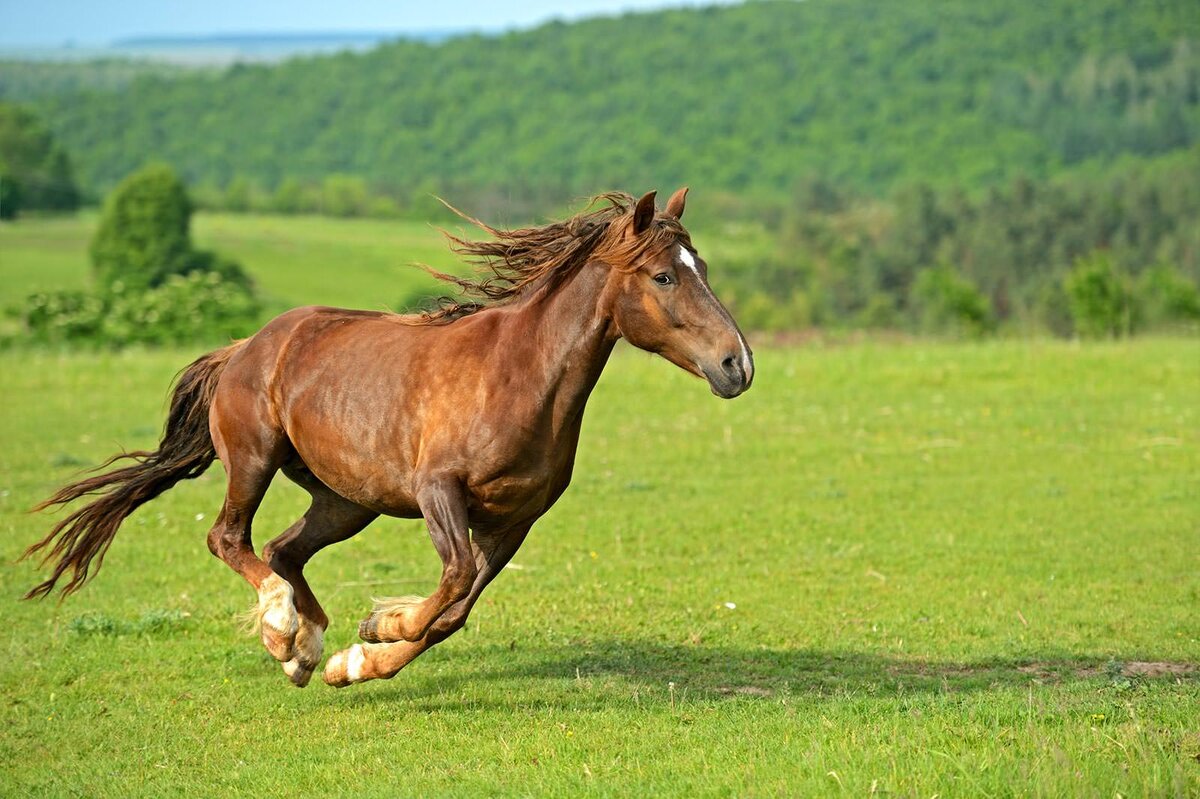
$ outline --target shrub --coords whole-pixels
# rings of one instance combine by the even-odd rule
[[[252,333],[261,310],[248,277],[238,264],[213,252],[193,249],[188,231],[192,205],[181,182],[167,166],[149,166],[123,181],[106,203],[104,215],[90,249],[100,291],[94,294],[79,292],[58,292],[33,295],[15,314],[31,340],[47,343],[94,343],[113,346],[132,344],[175,344],[197,341],[219,341]]]
[[[895,304],[890,295],[883,292],[872,292],[867,298],[865,304],[856,315],[856,325],[863,328],[873,330],[884,330],[898,327],[898,314]]]
[[[1098,251],[1078,260],[1063,282],[1075,335],[1092,338],[1126,335],[1132,332],[1132,299],[1127,278],[1119,270],[1107,253]]]
[[[107,344],[124,345],[136,343],[160,345],[185,343],[198,340],[221,341],[243,337],[253,333],[260,308],[256,300],[244,287],[225,278],[218,271],[173,275],[162,286],[140,294],[124,294],[113,297],[109,311],[105,316],[100,338]]]
[[[1147,270],[1140,275],[1134,289],[1138,322],[1148,327],[1167,327],[1200,321],[1200,290],[1179,271],[1170,265],[1162,264]]]
[[[182,183],[166,165],[150,165],[126,178],[108,198],[98,230],[91,244],[90,252],[97,281],[103,291],[111,291],[115,286],[136,292],[159,286],[171,275],[187,271],[191,246],[189,229],[192,206]]]
[[[245,212],[253,210],[256,206],[257,190],[245,176],[237,176],[230,181],[225,188],[222,199],[224,209],[235,212]]]
[[[0,168],[0,219],[12,220],[18,216],[22,201],[20,185],[13,176]]]
[[[919,272],[914,282],[910,298],[920,326],[926,332],[937,332],[976,337],[984,335],[993,328],[993,320],[987,298],[970,282],[948,267],[940,267]]]
[[[23,326],[35,340],[45,342],[68,342],[92,339],[99,335],[106,311],[105,302],[98,296],[79,291],[61,291],[35,294],[28,298],[24,307],[19,313]]]
[[[322,209],[324,213],[339,217],[347,217],[363,215],[367,211],[368,195],[366,184],[363,179],[351,175],[333,174],[325,178],[322,185]]]
[[[1069,337],[1074,329],[1068,298],[1061,281],[1055,280],[1045,280],[1034,294],[1032,312],[1034,322],[1042,332],[1048,332],[1059,337]]]
[[[260,306],[253,296],[241,285],[226,279],[218,271],[172,275],[159,287],[137,293],[120,288],[104,296],[75,292],[56,292],[33,295],[26,303],[21,321],[30,338],[40,343],[61,344],[90,343],[109,346],[181,344],[197,341],[218,341],[246,336],[254,331]]]

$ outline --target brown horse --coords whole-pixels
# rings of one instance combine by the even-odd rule
[[[44,561],[56,560],[51,576],[27,595],[46,596],[69,569],[64,595],[78,589],[100,563],[123,518],[182,479],[197,477],[219,457],[229,480],[223,507],[207,538],[210,550],[257,589],[261,640],[295,685],[304,686],[321,660],[328,619],[305,579],[302,568],[318,550],[357,534],[379,515],[424,519],[444,569],[432,595],[380,601],[358,629],[364,641],[329,657],[323,679],[334,687],[394,675],[422,652],[460,629],[481,592],[512,558],[534,522],[552,506],[570,482],[585,404],[617,340],[623,338],[707,380],[713,393],[728,399],[743,393],[753,381],[753,360],[743,335],[707,284],[707,269],[680,223],[687,189],[680,189],[658,213],[652,192],[637,200],[618,192],[601,196],[589,209],[564,222],[529,229],[497,230],[471,219],[493,237],[480,243],[449,236],[453,250],[474,260],[487,277],[472,281],[439,275],[480,298],[419,316],[312,307],[285,312],[252,337],[199,358],[180,374],[158,450],[116,456],[136,463],[63,487],[38,509],[100,495],[69,515],[26,555],[49,548]],[[313,497],[305,515],[255,554],[250,523],[275,473],[280,470]]]

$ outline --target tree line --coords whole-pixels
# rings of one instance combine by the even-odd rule
[[[978,335],[1004,330],[1072,335],[1118,335],[1150,329],[1199,330],[1200,318],[1200,147],[1149,164],[1135,159],[1102,175],[1066,174],[1045,182],[1024,177],[972,194],[959,187],[937,188],[927,183],[909,184],[882,200],[850,194],[819,178],[800,182],[789,203],[774,215],[759,209],[771,221],[775,251],[732,266],[727,285],[736,306],[759,328],[880,328]]]
[[[10,103],[0,102],[0,219],[14,219],[22,208],[58,211],[73,210],[79,206],[81,198],[70,157],[38,116],[24,107]]]
[[[390,198],[402,210],[430,194],[526,194],[548,205],[603,189],[680,185],[750,194],[787,194],[801,177],[814,175],[862,193],[880,195],[917,180],[971,191],[1026,175],[1040,181],[1073,166],[1106,166],[1130,154],[1150,158],[1188,147],[1200,137],[1200,18],[1191,2],[1132,3],[1125,0],[995,0],[916,0],[899,4],[866,0],[806,0],[632,14],[491,36],[465,36],[437,44],[398,40],[366,53],[299,58],[277,65],[243,65],[199,74],[173,70],[74,84],[60,73],[35,97],[28,81],[0,80],[0,92],[22,92],[76,157],[82,187],[96,198],[148,158],[170,163],[192,185],[235,197],[246,184],[268,199],[322,184],[332,174],[362,180],[370,196]]]

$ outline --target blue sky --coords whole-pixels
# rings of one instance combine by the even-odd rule
[[[325,0],[0,0],[0,46],[54,46],[69,42],[79,45],[103,45],[122,38],[149,35],[199,35],[217,33],[302,32],[316,31],[389,32],[472,29],[491,30],[529,26],[552,18],[569,19],[632,10],[676,6],[712,4],[712,0],[528,0],[521,2],[490,2],[486,0],[360,0],[348,2]]]

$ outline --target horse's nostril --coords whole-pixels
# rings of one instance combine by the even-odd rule
[[[737,359],[734,355],[729,355],[721,361],[721,367],[726,374],[733,375],[737,375],[740,371],[740,365]]]

